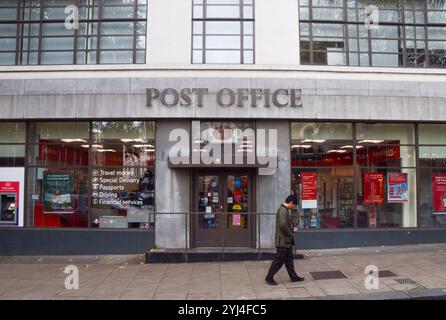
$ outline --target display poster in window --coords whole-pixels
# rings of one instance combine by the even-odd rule
[[[317,208],[317,174],[314,172],[301,172],[302,190],[301,192],[302,206],[303,209],[312,209]]]
[[[364,203],[367,204],[384,204],[384,173],[376,173],[364,172],[363,181]]]
[[[44,176],[43,183],[44,197],[44,201],[43,203],[45,212],[58,213],[73,213],[74,201],[73,177],[71,173],[67,173],[47,172]]]
[[[387,201],[390,203],[402,203],[408,201],[408,177],[407,173],[389,173],[387,176]]]
[[[19,207],[18,209],[19,201],[19,181],[0,181],[0,225],[18,225],[18,216]]]
[[[240,226],[241,224],[241,215],[239,214],[233,214],[232,217],[232,221],[234,226]]]
[[[432,174],[432,184],[433,206],[433,213],[436,214],[446,214],[446,174]]]

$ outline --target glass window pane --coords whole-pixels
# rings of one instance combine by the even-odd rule
[[[74,30],[71,30],[66,28],[64,23],[44,23],[43,26],[43,36],[58,36],[56,35],[63,36],[73,36],[74,34]]]
[[[415,150],[415,146],[402,146],[398,144],[392,145],[383,145],[378,143],[369,145],[359,144],[356,147],[357,161],[358,165],[365,167],[416,167]]]
[[[422,144],[446,144],[446,125],[442,124],[421,124],[418,126],[419,130],[419,143]]]
[[[0,145],[0,166],[24,166],[25,164],[25,145]]]
[[[234,21],[207,21],[206,24],[206,33],[209,34],[236,34],[234,35],[240,34],[240,22]]]
[[[254,52],[252,51],[245,50],[244,53],[244,63],[246,64],[250,64],[254,63]]]
[[[243,22],[243,34],[246,35],[253,35],[254,33],[253,26],[253,22]]]
[[[111,141],[109,140],[124,142],[124,143],[131,142],[140,142],[142,143],[149,142],[154,139],[155,133],[155,123],[148,121],[135,121],[131,122],[92,122],[93,141],[96,142]]]
[[[14,65],[15,63],[15,53],[10,53],[0,52],[0,65]]]
[[[17,29],[17,25],[15,24],[0,24],[0,34],[3,36],[16,36]]]
[[[329,168],[308,168],[292,167],[291,176],[291,189],[299,195],[302,200],[302,194],[308,192],[308,190],[316,187],[317,199],[310,201],[306,200],[300,202],[300,210],[296,214],[295,221],[298,225],[300,229],[323,229],[354,228],[353,185],[353,167],[339,167]]]
[[[94,144],[92,147],[93,165],[98,166],[142,166],[146,167],[154,164],[155,158],[155,149],[154,140],[150,140],[148,143],[135,142],[131,142],[124,144]]]
[[[428,168],[420,169],[420,221],[421,227],[444,227],[446,224],[446,192],[444,186],[446,182],[446,171],[442,168],[438,168],[432,169]]]
[[[201,36],[194,36],[193,39],[193,49],[202,49],[203,45],[203,37]]]
[[[133,35],[134,29],[134,23],[132,22],[103,22],[101,25],[101,33],[104,35]]]
[[[216,6],[208,5],[206,8],[206,14],[207,18],[240,18],[240,8],[237,4],[237,6]]]
[[[69,52],[43,52],[41,56],[41,64],[72,64],[73,62],[73,52],[71,51]]]
[[[104,6],[103,11],[103,18],[108,19],[116,19],[133,18],[134,16],[134,7],[133,5],[129,6],[128,5],[126,6],[116,6],[110,7]]]
[[[245,49],[253,49],[254,47],[254,43],[253,43],[254,41],[253,36],[244,36],[243,41],[244,50]]]
[[[194,64],[198,64],[203,63],[203,52],[200,50],[194,50],[193,53],[193,62]]]
[[[352,141],[353,136],[352,129],[352,124],[348,123],[308,123],[292,122],[291,127],[291,139],[314,140],[321,140],[321,142],[326,142],[324,140],[348,140]]]
[[[420,146],[419,149],[420,166],[425,167],[446,167],[446,146]]]
[[[54,142],[77,143],[86,143],[88,139],[89,135],[88,122],[39,122],[35,123],[30,123],[29,126],[30,130],[29,137],[29,141],[37,143],[40,142]]]
[[[206,39],[206,49],[240,49],[241,43],[240,36],[207,36]]]
[[[47,144],[42,142],[38,144],[30,144],[28,148],[28,157],[29,165],[42,166],[88,166],[89,162],[89,147],[88,143],[82,144],[76,142],[59,144]]]
[[[147,229],[154,221],[155,193],[155,173],[153,167],[136,168],[118,167],[97,167],[92,172],[92,196],[91,201],[92,227],[108,229],[111,228],[143,228]]]
[[[2,38],[4,39],[0,39],[0,52],[3,51],[15,51],[16,47],[16,39],[14,38]]]
[[[125,64],[129,64],[133,62],[133,51],[101,51],[100,54],[100,62],[106,64],[117,64],[121,63]]]
[[[252,19],[254,18],[253,13],[253,7],[251,6],[244,6],[243,9],[243,18],[246,19]]]
[[[365,143],[377,143],[384,144],[388,143],[411,144],[415,144],[414,135],[414,126],[410,124],[387,124],[381,123],[379,124],[357,124],[356,130],[358,143],[360,144]]]
[[[32,215],[30,220],[33,221],[33,226],[43,228],[84,228],[88,227],[88,204],[89,200],[88,189],[88,168],[70,169],[65,169],[56,167],[44,168],[32,168],[31,166],[28,170],[28,208]]]
[[[193,24],[193,34],[203,34],[203,22],[199,21],[194,21]]]
[[[395,54],[396,55],[388,54],[373,54],[372,57],[373,66],[392,67],[398,67],[399,65],[399,55]]]
[[[193,8],[193,18],[196,19],[202,19],[203,17],[203,6],[201,5],[195,5]]]
[[[210,50],[206,51],[206,63],[220,63],[237,64],[241,63],[241,54],[239,50],[230,51],[226,50],[219,50],[209,51]]]
[[[101,49],[131,49],[133,48],[133,44],[134,38],[133,36],[104,36],[106,37],[101,37]]]
[[[43,38],[42,41],[42,50],[73,50],[74,48],[74,38],[70,37],[53,37],[49,38]]]
[[[25,141],[26,129],[26,124],[24,123],[5,122],[1,122],[0,125],[0,143],[24,143]]]
[[[371,170],[361,168],[358,174],[359,181],[357,181],[358,194],[357,199],[357,220],[359,228],[412,228],[417,226],[417,219],[416,180],[416,174],[414,169],[395,169],[387,168]],[[395,190],[396,187],[400,190]]]

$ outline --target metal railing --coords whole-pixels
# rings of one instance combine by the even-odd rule
[[[257,250],[259,253],[262,249],[261,232],[262,220],[267,219],[275,219],[276,213],[244,212],[216,212],[212,213],[200,212],[158,212],[153,213],[154,217],[155,225],[159,216],[185,216],[184,227],[184,240],[185,246],[184,248],[186,251],[191,250],[192,246],[197,247],[194,242],[192,236],[192,232],[194,232],[196,237],[199,232],[206,232],[212,236],[215,241],[213,246],[201,246],[208,248],[214,247],[217,248],[223,252],[229,248],[251,248]],[[231,231],[236,232],[240,230],[246,230],[249,234],[249,241],[247,246],[226,245],[231,243],[227,237],[230,236]],[[207,215],[213,215],[208,218],[211,219],[217,219],[215,227],[201,228],[203,230],[198,230],[200,227],[198,219]],[[237,224],[235,229],[229,228],[229,216],[233,216],[235,215],[240,215],[240,228]],[[246,219],[247,226],[242,225],[242,216]],[[263,248],[264,249],[271,249],[271,246]],[[272,230],[272,235],[274,238],[274,230]],[[215,231],[212,235],[213,229]]]

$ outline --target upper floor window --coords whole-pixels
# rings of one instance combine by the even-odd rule
[[[108,64],[131,63],[145,63],[146,45],[147,0],[63,0],[59,1],[51,0],[3,0],[0,9],[0,65],[29,65],[52,64]]]
[[[193,11],[192,62],[196,64],[214,63],[229,64],[254,64],[254,0],[193,0]]]
[[[446,0],[381,0],[377,1],[357,0],[299,0],[300,43],[301,64],[400,67],[423,67],[446,68]]]

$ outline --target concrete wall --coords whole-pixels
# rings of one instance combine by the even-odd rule
[[[187,242],[186,237],[189,237],[187,221],[187,216],[178,213],[185,213],[190,212],[190,174],[188,169],[169,169],[167,160],[169,149],[174,143],[169,141],[169,132],[174,128],[180,128],[190,131],[190,121],[186,120],[168,120],[166,121],[157,121],[156,126],[156,156],[155,179],[156,207],[157,211],[155,223],[156,231],[155,244],[161,248],[185,248]]]
[[[174,78],[165,76],[156,78],[152,77],[137,77],[95,78],[23,79],[0,79],[0,111],[3,119],[49,119],[142,118],[209,118],[260,119],[292,119],[402,121],[446,121],[446,116],[442,111],[446,103],[446,77],[438,77],[442,82],[421,80],[405,81],[344,79],[339,75],[340,79],[292,77],[269,77],[230,77],[230,72],[227,77],[194,77]],[[261,105],[255,108],[246,105],[242,107],[221,107],[216,105],[215,100],[216,89],[226,88],[297,88],[303,91],[303,108],[276,107],[266,108]],[[204,107],[198,107],[194,100],[191,106],[182,106],[166,107],[157,102],[151,107],[146,107],[145,89],[154,87],[162,89],[166,88],[203,87],[209,88],[210,94],[204,98]]]
[[[258,175],[256,182],[256,211],[260,213],[275,213],[280,205],[289,194],[291,189],[290,174],[291,170],[290,163],[290,148],[289,144],[290,138],[290,125],[288,121],[282,121],[267,120],[256,122],[256,129],[276,129],[278,138],[278,164],[277,169],[274,175]],[[257,226],[260,233],[260,248],[274,248],[275,224],[275,215],[261,215]]]
[[[278,1],[264,0],[255,0],[255,61],[257,65],[299,65],[299,43],[298,4],[298,0],[282,0]]]
[[[171,64],[175,65],[182,64],[190,64],[191,60],[192,8],[191,1],[179,0],[150,0],[148,4],[147,39],[147,64]]]

